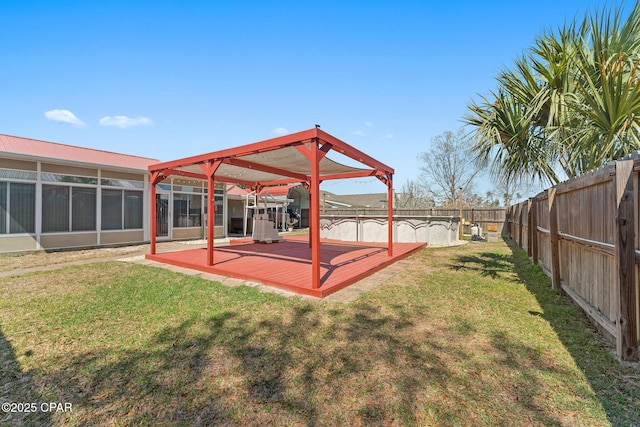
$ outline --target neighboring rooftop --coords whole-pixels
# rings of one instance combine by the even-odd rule
[[[54,159],[62,161],[87,164],[109,166],[121,169],[123,168],[141,170],[147,171],[150,164],[158,163],[158,159],[147,158],[82,147],[20,137],[2,134],[0,134],[0,153],[7,153],[23,159],[35,159],[39,160]]]

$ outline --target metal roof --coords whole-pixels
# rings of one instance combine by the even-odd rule
[[[291,189],[301,186],[298,184],[291,185],[287,185],[273,186],[265,187],[261,193],[267,193],[275,197],[288,197],[289,192]]]
[[[147,172],[150,164],[158,163],[158,159],[147,158],[69,145],[8,135],[0,134],[0,154],[9,155],[16,158],[28,160],[55,160],[67,163],[77,163],[97,166],[106,166],[121,169],[132,169]]]
[[[228,196],[246,196],[251,191],[246,190],[235,185],[227,182],[226,187],[226,192]]]

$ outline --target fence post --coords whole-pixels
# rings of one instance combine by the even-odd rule
[[[527,256],[530,257],[532,256],[532,229],[531,225],[532,221],[532,209],[533,203],[531,198],[530,197],[527,203],[528,208],[527,211]]]
[[[505,223],[503,229],[503,233],[502,233],[505,237],[509,235],[510,233],[510,220],[509,215],[510,211],[510,207],[506,207],[505,212]]]
[[[523,208],[524,204],[520,203],[519,205],[518,203],[518,245],[522,250],[523,248]]]
[[[516,207],[517,206],[513,205],[510,208],[510,226],[509,235],[511,239],[515,241],[515,211]]]
[[[616,348],[618,357],[624,361],[638,361],[637,319],[635,287],[636,283],[635,254],[635,232],[634,209],[633,176],[633,160],[622,160],[616,162],[615,184],[616,188],[615,255],[618,272],[617,279],[617,295],[615,296],[617,304],[617,327]]]
[[[531,243],[532,261],[534,265],[538,265],[538,235],[537,222],[538,224],[537,215],[537,201],[536,197],[531,199],[531,220],[530,227],[532,231],[531,236],[532,241]]]
[[[558,215],[557,213],[556,194],[556,188],[550,188],[548,191],[549,219],[550,229],[551,264],[552,280],[552,288],[557,291],[561,290],[560,264],[559,259]]]

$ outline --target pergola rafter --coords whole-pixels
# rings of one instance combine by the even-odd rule
[[[316,127],[308,130],[250,144],[149,166],[151,177],[151,254],[155,254],[156,244],[155,185],[167,177],[173,175],[204,179],[208,181],[208,224],[207,265],[214,265],[213,252],[214,205],[213,201],[214,181],[238,183],[254,188],[259,188],[269,185],[282,185],[301,182],[310,192],[310,223],[309,242],[312,252],[312,288],[316,289],[320,287],[320,182],[327,180],[343,179],[375,176],[388,187],[388,254],[392,257],[393,249],[393,190],[392,185],[393,169],[363,152]],[[333,151],[339,153],[367,167],[359,168],[343,165],[328,158],[327,154]]]

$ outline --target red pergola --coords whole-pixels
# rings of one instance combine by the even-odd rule
[[[245,184],[259,191],[265,186],[301,183],[308,188],[310,195],[310,217],[309,240],[312,256],[312,289],[318,289],[320,285],[320,182],[327,180],[367,177],[374,176],[388,187],[388,256],[393,256],[393,226],[392,217],[393,205],[392,186],[394,169],[316,127],[308,130],[242,146],[162,163],[149,166],[151,187],[151,208],[150,251],[151,255],[156,255],[156,185],[169,176],[176,175],[207,180],[209,197],[207,240],[207,266],[214,266],[214,210],[213,205],[214,181]],[[359,168],[344,165],[330,159],[327,155],[332,150],[355,160],[365,167]]]

